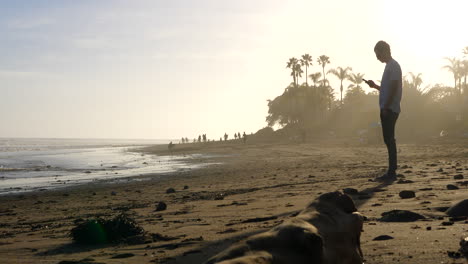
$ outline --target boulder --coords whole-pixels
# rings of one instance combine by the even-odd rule
[[[468,198],[457,203],[451,207],[447,209],[446,214],[452,217],[468,216]]]
[[[420,214],[405,210],[394,210],[382,213],[382,217],[378,220],[384,222],[411,222],[416,221],[421,219],[425,219],[425,217],[421,215]]]

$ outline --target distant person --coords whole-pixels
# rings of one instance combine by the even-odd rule
[[[224,135],[224,139],[226,142],[228,138],[228,134],[226,132]]]
[[[380,116],[384,141],[387,147],[388,153],[388,171],[383,175],[375,179],[379,181],[387,181],[396,180],[397,158],[397,151],[395,137],[395,125],[400,112],[400,103],[402,95],[402,71],[398,62],[392,58],[390,45],[383,41],[378,41],[374,48],[374,51],[378,60],[386,64],[383,74],[380,87],[371,80],[365,81],[371,88],[376,88],[379,92],[379,96]]]
[[[198,142],[201,142],[201,135],[199,135],[198,140]]]
[[[238,137],[236,133],[235,132],[234,137],[236,139],[236,141]]]
[[[245,132],[243,134],[242,140],[243,138],[243,142],[245,145],[247,138],[247,136]]]
[[[174,145],[171,140],[170,143],[169,142],[168,147],[169,151],[172,151],[173,147],[174,149]]]

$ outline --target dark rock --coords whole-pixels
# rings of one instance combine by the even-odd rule
[[[110,258],[114,259],[118,259],[127,258],[135,256],[135,254],[131,253],[125,253],[121,254],[115,255]]]
[[[156,211],[163,211],[167,209],[167,204],[164,202],[160,201],[157,205],[156,207]]]
[[[185,185],[183,189],[185,190],[190,188],[188,187],[190,186]]]
[[[86,171],[83,173],[89,174],[92,172],[90,171]]]
[[[387,235],[381,235],[376,237],[372,240],[375,241],[380,241],[394,239],[394,237]]]
[[[411,180],[401,179],[397,181],[397,184],[406,184],[413,183],[415,182]]]
[[[350,195],[354,195],[358,194],[358,190],[353,188],[344,188],[343,191],[344,193]]]
[[[431,226],[427,226],[429,227],[425,227],[427,228],[425,229],[429,231],[433,229],[432,228]]]
[[[175,193],[176,192],[174,188],[168,188],[166,191],[167,194]]]
[[[214,198],[214,200],[224,200],[224,196],[226,196],[222,193],[217,193]]]
[[[445,171],[441,168],[440,168],[436,171],[438,172],[442,172]]]
[[[452,184],[448,184],[447,187],[448,190],[456,190],[460,188],[458,187],[457,186]]]
[[[403,199],[414,198],[416,196],[414,191],[406,190],[402,191],[399,194],[399,196]]]
[[[449,208],[450,207],[443,206],[441,207],[434,207],[433,209],[440,212],[446,212]]]
[[[384,222],[411,222],[416,221],[421,219],[425,219],[425,217],[421,215],[420,214],[405,210],[394,210],[382,213],[382,217],[378,220]]]
[[[458,174],[454,176],[454,179],[459,180],[460,179],[464,179],[464,176],[462,174]]]
[[[460,247],[459,251],[467,260],[468,258],[468,236],[463,238],[462,238],[460,242]]]
[[[450,221],[446,221],[442,222],[442,225],[445,226],[450,226],[454,224],[454,222]]]
[[[468,199],[466,199],[464,200],[459,202],[451,207],[446,211],[447,215],[452,216],[450,217],[468,216]]]
[[[432,188],[422,188],[418,190],[422,191],[429,191],[434,189]]]

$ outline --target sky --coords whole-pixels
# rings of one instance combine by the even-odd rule
[[[330,56],[331,64],[326,68],[352,67],[354,73],[363,73],[367,79],[380,80],[385,65],[376,60],[373,48],[377,41],[384,40],[391,45],[393,57],[400,63],[404,74],[410,72],[422,74],[423,86],[439,83],[449,85],[453,83],[451,74],[442,68],[447,62],[444,57],[462,56],[461,50],[468,45],[465,19],[468,8],[468,0],[427,1],[411,0],[287,0],[196,0],[98,0],[69,1],[65,0],[24,0],[16,1],[0,0],[0,137],[175,139],[185,137],[192,139],[206,133],[209,139],[219,139],[225,132],[231,135],[235,132],[253,133],[266,126],[267,100],[279,96],[292,81],[286,62],[292,57],[310,54],[314,62],[308,73],[322,71],[316,60],[321,55]],[[340,84],[333,76],[329,76],[332,86],[338,89]]]

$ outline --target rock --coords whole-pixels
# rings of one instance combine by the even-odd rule
[[[382,213],[382,217],[378,220],[384,222],[411,222],[416,221],[421,219],[425,219],[425,217],[421,215],[420,214],[405,210],[394,210]]]
[[[397,184],[404,184],[415,183],[411,180],[401,179],[397,181]]]
[[[190,188],[188,187],[190,186],[185,185],[183,189],[185,190]]]
[[[446,221],[442,222],[442,225],[445,226],[450,226],[454,224],[454,222],[450,221]]]
[[[414,191],[406,190],[402,191],[399,194],[399,196],[403,199],[414,198],[416,196]]]
[[[459,202],[448,209],[447,208],[446,214],[452,217],[468,216],[468,199],[466,199],[464,200]]]
[[[460,247],[459,251],[464,257],[468,259],[468,236],[463,238],[462,238],[460,242]]]
[[[167,194],[175,193],[176,192],[174,188],[168,188],[166,191]]]
[[[135,256],[133,253],[125,253],[121,254],[115,255],[110,258],[114,259],[118,259],[127,258]]]
[[[163,211],[167,209],[167,204],[164,202],[160,201],[156,207],[156,211]]]
[[[214,200],[224,200],[224,194],[222,193],[217,193],[214,198]]]
[[[387,235],[381,235],[376,237],[372,240],[375,241],[380,241],[394,239],[394,237]]]
[[[113,196],[117,195],[117,192],[113,191],[111,193],[112,197]]]
[[[448,184],[447,187],[448,190],[456,190],[460,188],[458,187],[457,186],[452,184]]]
[[[344,193],[350,195],[354,195],[358,194],[358,190],[353,188],[344,188],[343,191]]]
[[[462,174],[458,174],[454,176],[454,179],[458,179],[456,180],[460,179],[464,179],[464,176]]]
[[[432,228],[431,226],[427,226],[429,227],[425,227],[427,228],[425,229],[429,231],[433,229]]]
[[[83,173],[89,174],[92,172],[90,171],[86,171]]]
[[[445,171],[441,168],[440,168],[436,171],[438,172],[442,172]]]

